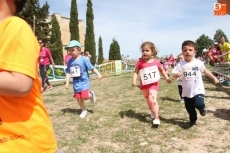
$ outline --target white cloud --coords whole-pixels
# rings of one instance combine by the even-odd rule
[[[213,17],[213,5],[217,0],[202,1],[198,0],[189,1],[181,0],[160,0],[115,0],[92,0],[94,17],[94,25],[96,48],[98,48],[98,40],[100,35],[102,37],[104,54],[105,58],[108,58],[108,51],[113,38],[116,38],[120,46],[121,54],[126,55],[130,55],[131,58],[138,58],[142,54],[138,51],[142,41],[153,41],[160,51],[159,55],[164,55],[172,53],[176,56],[180,52],[181,44],[184,40],[196,40],[200,35],[204,34],[212,38],[216,30],[222,29],[228,37],[230,31],[229,27],[230,23],[230,16],[220,17]],[[48,0],[48,2],[51,6],[50,13],[57,12],[61,13],[64,16],[69,17],[69,13],[71,0]],[[78,19],[85,19],[87,0],[77,0],[78,10]],[[45,0],[41,0],[42,3]]]

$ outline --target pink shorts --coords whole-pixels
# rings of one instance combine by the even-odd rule
[[[76,93],[75,92],[73,97],[77,99],[88,99],[89,97],[89,90],[83,90],[83,91]]]

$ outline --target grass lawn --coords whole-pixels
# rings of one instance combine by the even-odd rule
[[[73,97],[73,90],[71,84],[69,89],[65,89],[63,81],[54,83],[54,89],[43,94],[44,101],[51,118],[54,128],[59,147],[64,153],[155,153],[173,153],[182,152],[186,153],[191,152],[201,153],[216,152],[230,152],[230,90],[220,85],[214,85],[209,79],[205,78],[204,82],[206,90],[206,96],[205,100],[208,112],[206,116],[202,117],[198,114],[197,126],[189,128],[188,123],[188,115],[184,107],[184,104],[179,102],[179,96],[177,88],[177,82],[173,81],[171,84],[167,84],[165,80],[161,79],[160,84],[160,88],[158,96],[158,102],[160,109],[159,113],[161,121],[159,128],[152,126],[152,121],[149,115],[150,111],[140,90],[131,86],[132,72],[118,76],[113,76],[104,78],[100,81],[93,79],[91,82],[91,88],[95,93],[98,101],[93,105],[88,99],[85,103],[89,112],[85,119],[81,119],[79,115],[81,111],[76,101]]]

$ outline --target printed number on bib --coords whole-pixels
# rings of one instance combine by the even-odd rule
[[[159,82],[160,76],[159,71],[157,66],[150,66],[152,67],[147,67],[143,69],[140,70],[140,73],[142,84],[145,85],[157,82],[158,80]]]
[[[80,77],[80,67],[78,66],[74,66],[76,67],[70,67],[70,76],[73,77]]]
[[[183,72],[183,78],[181,79],[188,80],[195,80],[199,78],[199,71],[193,70],[187,70]]]

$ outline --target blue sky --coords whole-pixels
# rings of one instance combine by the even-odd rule
[[[218,0],[193,0],[189,1],[185,0],[92,0],[94,17],[94,27],[96,47],[96,52],[98,52],[98,40],[100,35],[102,37],[104,58],[108,58],[109,49],[114,37],[117,40],[120,46],[121,55],[128,55],[132,58],[138,58],[141,56],[140,47],[142,41],[150,41],[155,44],[159,51],[158,56],[168,55],[172,52],[175,57],[181,52],[181,45],[184,40],[191,40],[195,41],[200,35],[204,34],[213,39],[215,32],[219,29],[223,30],[229,40],[230,36],[230,16],[213,16],[213,10],[214,4]],[[70,13],[71,0],[40,0],[40,4],[43,5],[47,1],[50,6],[50,14],[56,13],[61,13],[62,16],[69,17]],[[86,24],[86,18],[87,0],[77,0],[78,15],[78,19],[83,19]]]

